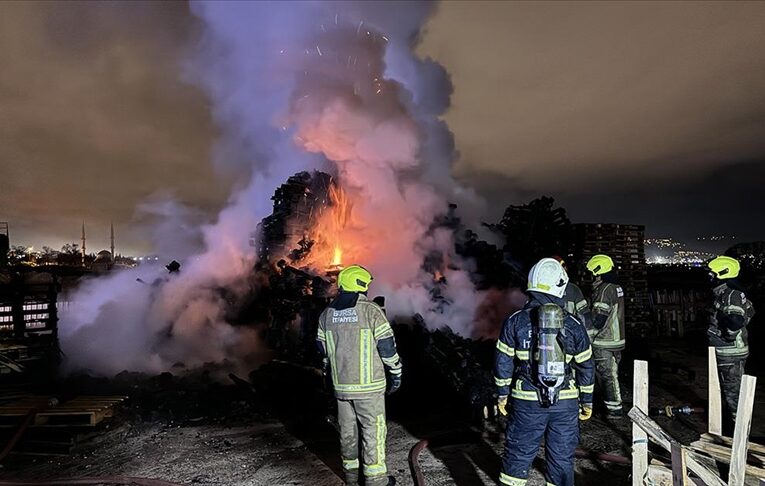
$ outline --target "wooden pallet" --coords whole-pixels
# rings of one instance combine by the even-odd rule
[[[731,464],[732,446],[732,439],[728,438],[726,443],[719,443],[712,439],[708,439],[708,437],[715,437],[708,434],[703,434],[701,439],[691,443],[690,448],[697,452],[708,456],[717,461],[727,464]],[[765,479],[765,457],[763,454],[763,447],[757,444],[749,443],[746,459],[745,472],[748,475],[754,476],[761,479]]]
[[[122,396],[79,396],[71,400],[55,405],[51,405],[51,398],[43,396],[30,396],[1,405],[0,406],[0,428],[16,427],[33,411],[37,411],[30,427],[94,427],[106,418],[113,416],[115,407],[122,403],[128,397]]]

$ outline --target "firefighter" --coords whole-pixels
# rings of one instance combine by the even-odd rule
[[[618,368],[625,345],[624,292],[622,288],[617,282],[617,277],[613,261],[609,256],[600,254],[591,258],[587,264],[587,268],[595,277],[593,284],[591,315],[592,319],[592,345],[595,364],[597,385],[604,400],[608,416],[616,418],[623,416],[622,400],[618,378]]]
[[[570,314],[574,315],[585,327],[589,333],[591,328],[590,321],[590,314],[589,305],[580,287],[572,281],[568,281],[563,298],[565,310]],[[563,267],[568,274],[568,269],[565,260],[559,256],[553,256]]]
[[[359,470],[362,465],[366,486],[393,485],[395,479],[387,477],[386,458],[386,435],[385,394],[395,392],[401,385],[402,366],[396,347],[393,330],[380,307],[367,298],[367,292],[373,277],[366,269],[358,265],[351,265],[340,272],[337,281],[339,293],[319,318],[317,341],[331,377],[338,407],[342,462],[347,484],[359,484]],[[362,443],[361,462],[359,456],[359,434]]]
[[[755,313],[753,305],[747,298],[742,287],[737,278],[740,271],[740,264],[736,259],[725,256],[718,256],[708,263],[713,284],[714,302],[708,330],[709,346],[715,346],[718,371],[723,396],[729,417],[735,422],[738,403],[740,385],[747,357],[749,353],[747,325]]]
[[[524,308],[510,316],[504,323],[497,345],[495,368],[495,381],[498,388],[498,408],[501,414],[508,417],[500,481],[504,485],[521,486],[526,484],[531,464],[537,454],[541,440],[545,438],[546,483],[557,486],[570,486],[574,484],[574,453],[579,440],[579,420],[588,420],[592,414],[593,370],[592,351],[585,327],[573,316],[564,311],[563,297],[569,278],[560,263],[553,258],[543,258],[530,270],[528,281],[529,299]],[[507,405],[510,396],[512,406]]]

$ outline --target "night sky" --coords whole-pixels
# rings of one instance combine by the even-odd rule
[[[497,218],[508,204],[519,204],[544,193],[555,196],[575,222],[622,222],[647,224],[649,235],[685,238],[717,233],[736,234],[741,239],[765,239],[765,190],[765,2],[518,3],[443,3],[424,33],[419,53],[431,56],[448,68],[454,84],[453,105],[446,118],[454,133],[460,156],[453,172],[460,181],[477,189],[490,203],[486,219]],[[199,222],[211,219],[226,200],[236,177],[211,163],[217,132],[205,94],[185,80],[184,66],[199,39],[199,24],[183,3],[0,3],[0,219],[11,222],[12,244],[55,246],[78,240],[82,221],[87,223],[91,250],[108,247],[109,222],[114,220],[122,252],[147,250],[146,226],[152,218],[141,209],[146,201],[172,196],[190,207]]]

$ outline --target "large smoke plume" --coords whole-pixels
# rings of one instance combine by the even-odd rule
[[[142,267],[83,284],[74,297],[78,310],[62,318],[62,341],[73,365],[109,373],[124,369],[161,370],[180,360],[189,366],[255,354],[257,346],[253,332],[246,328],[227,325],[224,305],[254,290],[250,275],[255,255],[247,240],[258,221],[270,213],[270,199],[273,189],[298,170],[317,169],[332,173],[354,203],[352,217],[340,232],[345,264],[355,261],[368,267],[376,277],[374,292],[386,294],[392,315],[422,314],[430,326],[447,325],[468,334],[481,298],[468,276],[469,265],[454,254],[453,234],[446,228],[433,228],[434,219],[446,212],[450,201],[472,216],[481,208],[476,197],[456,184],[450,175],[455,153],[452,135],[440,117],[448,107],[452,86],[443,66],[414,56],[414,47],[435,4],[414,2],[211,2],[191,5],[205,27],[194,57],[187,62],[186,77],[209,92],[215,119],[224,134],[213,155],[217,166],[249,181],[236,192],[215,223],[202,227],[203,250],[184,256],[182,274],[159,285],[160,272]],[[439,254],[443,263],[440,269],[450,283],[441,290],[443,299],[438,307],[432,302],[433,275],[422,268],[425,256]],[[160,236],[162,248],[187,248],[170,244]],[[149,284],[136,284],[137,277]],[[166,224],[160,234],[169,234]]]

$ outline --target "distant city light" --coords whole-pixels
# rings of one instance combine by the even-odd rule
[[[714,241],[735,240],[737,236],[727,235],[712,235],[714,236],[709,236],[697,237],[697,241]]]
[[[645,238],[646,264],[667,265],[699,266],[718,255],[708,251],[688,248],[686,244],[675,240],[671,238]],[[702,237],[695,238],[698,241],[712,241],[719,242],[730,239],[735,239],[735,237],[714,235],[716,236]]]

